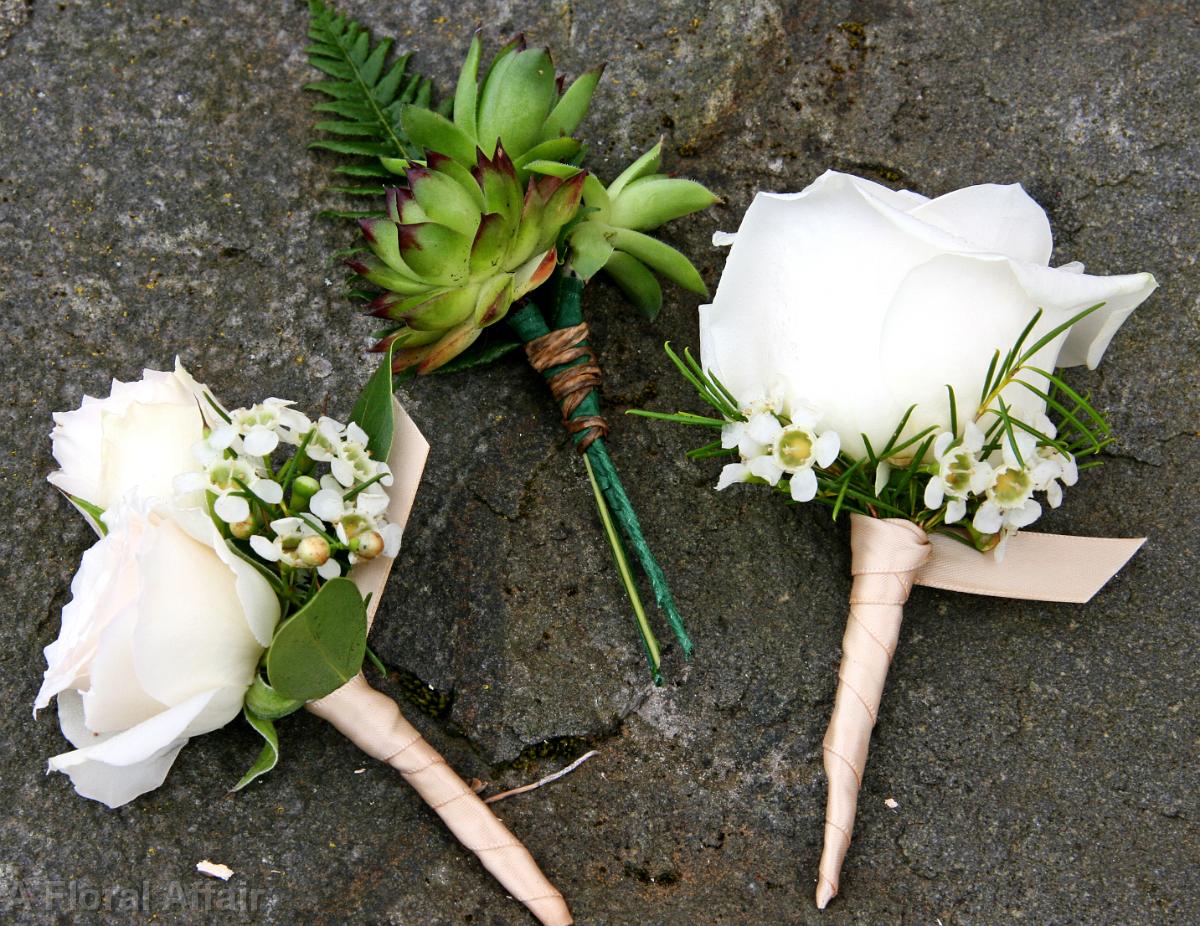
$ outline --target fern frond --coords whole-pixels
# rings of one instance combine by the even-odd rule
[[[408,103],[429,108],[433,86],[430,80],[407,70],[409,55],[391,56],[392,39],[384,39],[373,45],[368,29],[319,0],[309,0],[310,27],[308,33],[311,43],[306,50],[310,64],[328,77],[305,85],[305,89],[322,94],[326,99],[314,105],[314,110],[322,116],[314,128],[328,135],[313,142],[311,147],[346,155],[367,157],[410,158],[421,154],[402,131],[399,116],[401,108]],[[356,164],[356,176],[381,176],[371,168]]]

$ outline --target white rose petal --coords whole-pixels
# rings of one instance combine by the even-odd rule
[[[48,668],[36,705],[42,707],[57,693],[61,726],[77,750],[50,759],[50,768],[69,773],[79,793],[115,807],[160,784],[186,738],[220,727],[237,715],[262,652],[280,617],[278,600],[264,578],[229,550],[210,520],[208,528],[212,543],[200,542],[172,519],[170,510],[158,505],[152,513],[136,507],[114,510],[109,533],[85,554],[72,588],[74,597],[64,610],[61,637],[46,650]]]
[[[1148,273],[1103,278],[1046,266],[1052,245],[1044,212],[1018,186],[980,185],[930,200],[836,172],[828,172],[799,194],[758,194],[741,224],[712,305],[700,307],[701,349],[704,366],[739,398],[763,393],[767,384],[782,383],[787,407],[812,404],[852,457],[864,456],[863,432],[877,449],[884,446],[907,407],[917,404],[903,439],[931,425],[949,430],[947,382],[955,388],[959,422],[971,419],[993,351],[1007,351],[1040,306],[1044,311],[1027,344],[1091,305],[1104,301],[1105,306],[1044,347],[1033,362],[1044,369],[1080,363],[1096,366],[1118,326],[1157,285]],[[1003,395],[1016,417],[1030,421],[1045,410],[1043,401],[1016,384]],[[1032,385],[1044,387],[1041,376],[1029,375]]]
[[[52,757],[48,763],[50,769],[68,774],[79,795],[104,803],[114,809],[161,785],[179,752],[190,736],[213,729],[210,719],[201,721],[199,726],[206,729],[195,729],[198,720],[207,716],[226,716],[226,722],[239,714],[244,689],[203,692],[129,729],[78,749]],[[79,697],[73,692],[64,692],[60,697],[60,714],[78,709],[69,705]]]
[[[85,396],[78,410],[54,414],[55,426],[52,431],[53,453],[61,468],[49,476],[49,481],[60,489],[105,509],[116,505],[132,491],[144,498],[170,499],[174,491],[173,482],[178,474],[199,468],[191,447],[203,439],[204,422],[198,385],[180,368],[184,375],[146,370],[141,381],[128,384],[113,380],[110,396],[101,399]]]

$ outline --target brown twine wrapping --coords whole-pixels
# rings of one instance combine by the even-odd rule
[[[583,454],[596,439],[607,435],[609,428],[606,419],[599,415],[583,415],[576,418],[570,418],[591,391],[601,385],[602,373],[595,355],[586,343],[589,331],[586,322],[573,326],[552,331],[527,343],[525,349],[530,364],[538,372],[544,374],[546,370],[582,359],[583,363],[576,364],[547,378],[553,397],[560,406],[563,424],[571,434],[584,433],[576,445],[578,451]]]

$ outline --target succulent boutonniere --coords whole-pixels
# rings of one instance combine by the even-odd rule
[[[701,276],[683,254],[649,234],[663,224],[710,206],[717,198],[701,184],[661,173],[662,144],[653,146],[607,185],[585,167],[585,145],[577,135],[603,68],[590,69],[569,84],[557,75],[548,49],[528,47],[520,36],[500,49],[482,73],[483,43],[477,34],[471,42],[453,94],[435,105],[430,80],[407,71],[408,56],[393,57],[388,39],[374,44],[365,28],[312,0],[309,59],[327,78],[307,85],[321,94],[318,147],[353,159],[334,168],[351,182],[332,189],[364,200],[368,209],[325,213],[359,222],[360,245],[342,258],[356,277],[351,294],[382,322],[374,350],[392,350],[396,374],[419,375],[478,367],[522,346],[532,366],[545,377],[591,481],[598,511],[634,612],[653,677],[660,680],[660,646],[646,616],[626,551],[631,548],[686,656],[692,646],[664,575],[643,534],[636,515],[604,444],[608,428],[597,398],[602,375],[581,309],[584,287],[604,271],[642,312],[652,319],[662,306],[661,277],[697,294],[707,294]]]

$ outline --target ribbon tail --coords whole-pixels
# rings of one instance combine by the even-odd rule
[[[917,575],[916,584],[945,590],[1016,599],[1079,603],[1086,603],[1122,568],[1144,543],[1144,538],[1121,539],[1057,535],[1022,531],[1009,539],[1002,561],[992,553],[984,554],[945,535],[931,535],[932,555]]]
[[[404,718],[394,700],[373,689],[361,674],[330,695],[306,705],[311,712],[328,721],[366,753],[396,768],[462,843],[476,855],[487,870],[545,926],[570,926],[574,921],[560,892],[549,882],[525,847]]]

